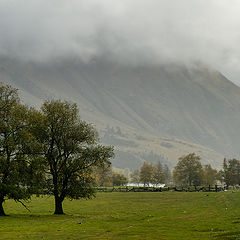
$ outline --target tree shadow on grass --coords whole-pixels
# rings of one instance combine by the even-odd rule
[[[65,214],[60,215],[56,214],[52,213],[54,212],[49,212],[49,214],[37,214],[39,213],[31,214],[8,214],[5,216],[0,216],[0,219],[4,219],[6,216],[6,219],[29,219],[33,218],[38,219],[38,218],[40,219],[45,218],[50,219],[48,218],[63,219],[67,218],[76,219],[85,219],[88,217],[85,215],[81,215]]]

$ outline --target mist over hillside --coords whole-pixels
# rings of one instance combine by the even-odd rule
[[[41,63],[20,61],[9,58],[0,58],[0,81],[9,83],[20,89],[20,93],[25,103],[39,107],[42,101],[49,98],[58,98],[70,100],[78,103],[81,117],[93,123],[97,127],[104,143],[116,145],[117,158],[113,162],[114,166],[123,168],[128,167],[133,169],[139,167],[143,160],[156,161],[157,157],[164,163],[174,167],[178,157],[189,152],[194,151],[203,157],[203,162],[208,162],[219,168],[224,156],[234,156],[238,158],[240,130],[239,126],[240,112],[240,88],[235,85],[218,72],[201,65],[184,66],[179,64],[145,65],[136,66],[113,62],[97,58],[85,63],[77,59],[67,59]]]

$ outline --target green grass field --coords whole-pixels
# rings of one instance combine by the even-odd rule
[[[5,217],[0,217],[0,239],[17,239],[72,239],[76,240],[85,239],[168,239],[176,240],[179,239],[183,240],[188,239],[240,239],[240,192],[230,192],[209,193],[199,192],[190,193],[184,192],[140,193],[98,193],[96,198],[89,200],[78,200],[72,201],[66,200],[64,203],[65,216],[53,216],[53,197],[48,197],[34,198],[28,203],[31,213],[27,212],[25,208],[13,201],[7,201],[5,204],[5,212],[11,216]]]

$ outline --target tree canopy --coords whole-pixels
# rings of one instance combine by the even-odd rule
[[[0,215],[5,215],[3,204],[6,199],[13,199],[20,202],[25,206],[21,200],[28,200],[33,193],[46,193],[53,194],[55,199],[55,214],[63,214],[62,203],[66,197],[73,199],[84,198],[89,198],[94,195],[94,190],[93,186],[94,182],[93,171],[94,167],[111,165],[110,158],[114,157],[113,147],[109,146],[104,146],[99,143],[97,132],[93,126],[80,119],[78,109],[76,104],[65,101],[57,100],[45,101],[40,110],[29,108],[21,104],[17,89],[7,85],[0,84]]]
[[[147,163],[149,162],[145,161],[144,162],[140,169],[140,181],[145,185],[143,186],[148,185],[149,187],[149,184],[153,182],[154,167],[152,163]]]
[[[236,159],[224,159],[223,166],[223,174],[224,180],[227,186],[240,184],[240,161]]]
[[[211,185],[215,184],[218,176],[217,174],[218,174],[217,170],[212,168],[210,164],[208,164],[204,166],[203,169],[203,183],[206,185]]]
[[[160,161],[158,161],[154,168],[153,173],[153,183],[158,184],[164,183],[166,179],[165,176],[164,171],[162,165]]]
[[[200,160],[200,156],[198,156],[194,153],[190,153],[190,154],[180,157],[178,162],[173,172],[173,176],[175,183],[183,185],[199,185],[201,184],[203,175],[203,171],[202,166]]]
[[[25,200],[29,198],[31,194],[31,188],[33,187],[35,171],[36,165],[30,155],[33,138],[28,130],[28,108],[21,104],[18,95],[17,90],[10,86],[1,84],[0,87],[0,215],[5,215],[3,207],[3,202],[7,199],[13,199],[23,204],[20,200]]]
[[[47,188],[48,192],[53,194],[55,199],[55,214],[63,214],[62,203],[66,197],[73,199],[84,198],[89,198],[94,194],[92,173],[93,167],[99,165],[107,163],[110,164],[110,158],[114,155],[112,146],[104,146],[99,144],[97,133],[93,126],[80,119],[76,104],[65,101],[57,100],[53,100],[49,101],[46,100],[39,111],[34,111],[31,118],[32,120],[31,131],[37,140],[41,150],[41,153],[45,160],[45,164],[44,167],[48,177],[48,183]]]

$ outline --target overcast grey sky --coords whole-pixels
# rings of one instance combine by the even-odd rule
[[[75,55],[85,61],[97,57],[103,57],[130,64],[144,64],[149,63],[156,64],[168,62],[181,62],[188,63],[200,61],[222,72],[229,78],[240,85],[240,0],[0,0],[0,54],[27,60],[46,61],[56,58]]]

